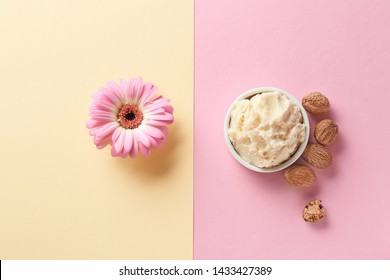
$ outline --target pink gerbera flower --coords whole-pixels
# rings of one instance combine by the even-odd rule
[[[94,137],[94,143],[99,150],[109,144],[112,146],[111,151],[112,156],[124,158],[128,156],[135,157],[139,150],[144,157],[149,155],[152,149],[162,146],[167,134],[167,125],[173,123],[173,107],[169,104],[169,100],[161,96],[155,97],[157,87],[150,83],[143,84],[142,78],[135,79],[133,78],[128,82],[121,79],[119,85],[114,82],[109,81],[105,87],[101,88],[92,97],[94,101],[89,110],[90,117],[87,123],[87,128],[90,129],[90,135]]]

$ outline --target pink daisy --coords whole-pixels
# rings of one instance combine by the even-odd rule
[[[124,158],[128,156],[135,157],[139,150],[144,157],[149,155],[152,149],[162,146],[167,134],[167,125],[173,123],[173,107],[169,104],[169,100],[161,96],[155,97],[157,87],[150,83],[143,84],[142,78],[135,79],[133,78],[128,82],[121,79],[120,84],[110,81],[107,83],[106,87],[100,88],[98,92],[93,95],[93,103],[90,107],[89,112],[90,117],[86,126],[90,131],[90,135],[94,137],[94,143],[99,150],[109,144],[112,146],[111,151],[112,156]]]

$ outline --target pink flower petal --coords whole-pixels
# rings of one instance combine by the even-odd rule
[[[157,120],[172,121],[173,121],[173,115],[172,115],[168,113],[163,113],[165,114],[156,114],[151,116],[152,119]]]
[[[141,125],[140,127],[142,130],[144,132],[150,136],[156,138],[161,139],[165,138],[166,134],[164,133],[159,129],[153,126],[147,125]]]
[[[172,114],[174,110],[172,106],[170,105],[167,105],[163,106],[163,109],[168,113]]]
[[[108,81],[106,86],[110,89],[113,94],[120,100],[124,100],[124,90],[118,85],[114,82],[112,81]]]
[[[123,128],[122,130],[116,141],[113,141],[113,146],[116,151],[117,154],[121,154],[122,153],[123,145],[124,147],[125,135],[125,131]]]
[[[112,139],[112,134],[119,126],[120,125],[116,122],[112,122],[104,125],[97,131],[95,138],[98,142],[100,138],[101,139],[104,139],[108,137],[108,138]]]
[[[165,134],[163,135],[167,135],[168,131],[168,128],[165,126],[161,127],[158,128]]]
[[[96,120],[90,119],[89,119],[86,124],[86,126],[89,130],[90,129],[100,125],[100,122]]]
[[[119,126],[114,132],[112,136],[112,139],[113,143],[116,142],[121,133],[123,129],[123,128]]]
[[[152,84],[151,83],[147,83],[143,85],[142,92],[142,98],[141,98],[139,103],[140,107],[143,107],[145,103],[146,104],[149,103],[155,93],[157,92],[158,88]]]
[[[100,126],[96,126],[98,127],[91,128],[89,132],[89,133],[91,136],[95,136],[97,132],[100,128]]]
[[[145,100],[145,99],[149,94],[150,96],[150,92],[153,87],[154,87],[153,84],[149,83],[144,83],[142,86],[141,90],[142,94],[142,98],[141,99]]]
[[[96,108],[103,111],[109,112],[115,115],[117,115],[119,108],[120,107],[116,107],[105,104],[97,104]]]
[[[130,91],[129,84],[125,81],[127,80],[121,79],[120,78],[120,83],[124,93],[124,99],[126,103],[129,103],[131,100],[130,95]]]
[[[111,144],[111,140],[112,142],[111,138],[107,138],[97,144],[96,145],[97,148],[100,149],[104,148],[105,147],[109,144]]]
[[[137,129],[136,133],[135,134],[137,138],[139,141],[140,144],[141,142],[144,146],[149,147],[150,147],[150,143],[149,138],[141,129]]]
[[[105,101],[107,104],[111,104],[110,103],[116,107],[119,107],[121,103],[121,99],[113,92],[110,89],[106,88],[101,88],[100,91],[101,91],[103,95],[99,100]]]
[[[151,137],[150,140],[151,144],[151,148],[158,148],[162,146],[163,146],[164,142],[164,137],[163,139],[159,139]]]
[[[143,123],[146,125],[154,126],[158,127],[165,126],[172,123],[173,121],[156,120],[152,119],[147,119],[146,121],[145,119]]]
[[[133,138],[132,131],[130,130],[126,130],[125,133],[125,139],[123,153],[127,155],[127,156],[130,155],[130,152],[132,148],[133,142]]]
[[[154,102],[160,101],[164,101],[166,99],[164,97],[160,95],[161,96],[157,96],[153,101]]]
[[[143,110],[143,112],[145,115],[156,114],[161,113],[165,113],[166,111],[165,112],[164,108],[157,108],[151,111],[152,110]]]
[[[119,100],[115,97],[116,96],[110,98],[106,96],[109,95],[107,94],[111,95],[111,93],[107,88],[104,94],[102,88],[99,90],[101,91],[101,95],[97,98],[94,99],[94,103],[97,105],[104,104],[107,106],[109,106],[114,109],[117,108],[117,104],[120,104],[116,102]]]
[[[148,157],[150,153],[150,149],[143,144],[144,143],[139,143],[139,148],[142,155],[146,157],[147,155]]]
[[[158,99],[156,102],[156,99],[155,99],[144,106],[144,109],[149,112],[167,105],[169,104],[163,99]]]
[[[120,155],[118,155],[122,158],[124,158],[128,157],[128,153],[127,155],[123,149]]]
[[[133,78],[131,78],[128,84],[128,91],[130,103],[134,105],[135,103],[135,96],[136,98],[135,91],[136,93],[135,88],[135,81],[137,81]]]
[[[140,77],[134,81],[134,105],[139,105],[139,102],[142,95],[142,78]]]
[[[93,115],[92,119],[95,120],[100,121],[104,123],[115,121],[116,121],[116,118],[112,116],[107,116],[97,115]]]
[[[114,157],[119,157],[120,155],[121,154],[117,153],[116,148],[115,150],[114,146],[112,146],[111,151],[111,155]]]
[[[136,136],[136,135],[133,134],[133,145],[131,150],[130,151],[130,156],[133,158],[137,155],[138,151],[138,140]]]
[[[116,118],[116,114],[113,113],[113,112],[105,110],[101,110],[103,109],[96,107],[92,107],[94,108],[90,108],[90,112],[92,116],[97,115],[101,115],[108,116]]]
[[[168,98],[164,98],[164,97],[160,95],[161,96],[158,96],[150,102],[152,102],[158,104],[165,105],[169,105],[170,101]]]

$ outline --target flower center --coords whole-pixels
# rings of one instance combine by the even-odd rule
[[[132,112],[128,113],[125,115],[125,117],[126,119],[130,121],[134,119],[135,119],[135,114]]]
[[[121,126],[126,129],[133,129],[138,127],[141,123],[143,119],[143,115],[140,109],[133,105],[128,104],[124,104],[120,109],[117,116],[118,117],[118,121]]]

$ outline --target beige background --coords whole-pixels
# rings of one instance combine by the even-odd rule
[[[161,1],[28,1],[0,0],[0,108],[1,130],[0,167],[0,259],[192,259],[192,189],[193,83],[193,2],[179,0]],[[97,151],[85,126],[92,94],[108,80],[128,79],[138,75],[160,87],[159,93],[170,99],[175,109],[175,123],[171,126],[165,147],[153,152],[149,158],[123,159],[111,158],[109,147]]]

